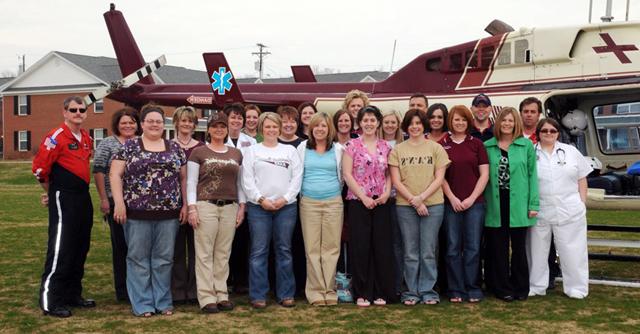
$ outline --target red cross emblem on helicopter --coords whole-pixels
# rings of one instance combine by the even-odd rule
[[[618,45],[614,42],[609,33],[599,33],[600,36],[604,41],[606,45],[602,46],[592,47],[596,53],[602,53],[613,52],[622,64],[631,63],[631,60],[626,56],[625,51],[637,51],[638,49],[634,44]]]

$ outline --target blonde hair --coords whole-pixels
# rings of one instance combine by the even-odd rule
[[[263,135],[263,128],[265,120],[270,120],[276,123],[281,130],[282,126],[282,120],[280,116],[276,113],[272,112],[265,112],[260,115],[258,123],[258,128],[257,130],[260,135]]]
[[[191,119],[194,124],[194,131],[198,124],[198,116],[196,111],[194,107],[188,106],[183,106],[176,108],[174,113],[172,121],[174,126],[177,132],[179,122],[181,119],[186,118]]]
[[[399,112],[394,109],[389,109],[391,110],[385,110],[382,114],[383,116],[383,120],[381,125],[379,129],[378,137],[382,139],[384,139],[384,133],[383,129],[384,123],[384,119],[388,116],[394,116],[396,120],[397,124],[397,127],[396,132],[394,138],[397,144],[401,143],[404,139],[404,135],[402,130],[401,127],[402,120],[400,115]]]
[[[307,143],[307,147],[311,149],[316,149],[316,140],[313,134],[313,129],[319,125],[323,120],[327,125],[328,129],[327,138],[327,150],[330,150],[332,146],[332,143],[337,136],[337,131],[333,124],[332,118],[327,114],[323,112],[320,112],[313,115],[309,123],[309,138]]]
[[[522,120],[519,112],[515,108],[511,107],[506,107],[501,109],[498,115],[494,124],[494,135],[498,141],[501,139],[502,135],[500,130],[501,124],[504,120],[507,115],[511,114],[514,119],[513,140],[523,136],[523,125]]]
[[[343,109],[347,110],[349,105],[354,99],[358,98],[362,99],[363,103],[363,107],[365,107],[369,105],[369,100],[367,94],[361,91],[356,89],[357,90],[352,90],[347,93],[343,102],[342,109]]]

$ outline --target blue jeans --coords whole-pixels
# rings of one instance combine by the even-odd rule
[[[292,237],[297,218],[297,203],[289,204],[274,212],[264,210],[261,206],[248,202],[248,214],[250,237],[249,276],[249,296],[251,301],[266,301],[266,295],[269,290],[268,267],[268,259],[270,243],[272,239],[274,243],[276,272],[276,296],[279,302],[285,299],[293,299],[295,292],[295,281],[293,270],[291,249]]]
[[[439,301],[439,294],[433,289],[437,279],[437,262],[438,234],[442,223],[444,212],[444,204],[437,204],[439,205],[428,206],[429,215],[423,217],[419,216],[416,210],[411,206],[405,206],[397,205],[397,211],[398,221],[402,235],[404,247],[404,279],[408,289],[402,294],[402,300],[431,301]]]
[[[476,203],[468,209],[462,212],[455,212],[451,206],[447,204],[445,210],[445,229],[447,237],[447,249],[446,256],[447,274],[449,294],[449,298],[478,299],[483,298],[479,276],[480,272],[480,250],[481,240],[484,223],[485,207],[485,203]]]
[[[173,309],[171,290],[171,275],[176,235],[179,223],[177,219],[157,220],[146,220],[128,219],[123,227],[128,250],[126,259],[127,267],[127,288],[134,315],[141,315],[147,312],[160,312]]]

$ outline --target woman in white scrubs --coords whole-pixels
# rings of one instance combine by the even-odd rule
[[[539,140],[536,148],[540,203],[537,224],[531,228],[528,234],[530,283],[530,296],[545,295],[548,284],[549,270],[547,262],[550,242],[553,236],[559,255],[563,281],[563,292],[571,298],[583,299],[588,295],[588,280],[589,276],[588,263],[586,209],[587,182],[586,177],[592,170],[588,162],[575,147],[558,142],[560,126],[554,119],[547,118],[540,121],[537,126],[536,135]]]

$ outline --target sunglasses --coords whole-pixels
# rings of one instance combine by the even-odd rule
[[[539,133],[546,134],[556,134],[559,132],[555,129],[543,129],[539,131],[541,132]]]
[[[66,110],[72,113],[76,113],[78,112],[82,113],[85,113],[87,109],[85,108],[70,108]]]

